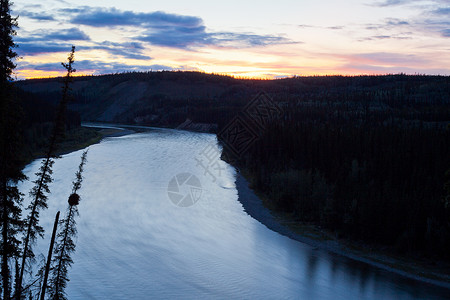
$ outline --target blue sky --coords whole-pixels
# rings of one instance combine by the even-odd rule
[[[21,58],[18,62],[17,78],[25,78],[62,75],[60,62],[64,60],[72,44],[77,47],[76,68],[80,74],[99,74],[137,70],[197,70],[212,73],[223,73],[237,76],[274,78],[296,75],[413,73],[450,75],[450,0],[392,0],[312,1],[308,0],[248,1],[141,1],[137,0],[119,1],[66,1],[42,0],[37,5],[35,1],[16,1],[13,7],[13,15],[19,15],[19,28],[16,40]]]

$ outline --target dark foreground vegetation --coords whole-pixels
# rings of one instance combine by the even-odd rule
[[[447,179],[445,174],[450,165],[450,130],[435,123],[400,120],[390,114],[385,114],[385,120],[380,113],[376,120],[362,118],[341,116],[336,118],[330,108],[317,106],[307,113],[291,108],[286,113],[287,119],[275,121],[267,127],[261,139],[239,161],[239,165],[250,173],[256,189],[266,194],[273,207],[280,211],[292,214],[298,221],[311,222],[332,230],[340,235],[375,244],[389,246],[401,254],[422,254],[429,257],[449,259],[450,239],[450,209],[444,186]]]
[[[16,88],[14,92],[18,106],[21,121],[18,130],[22,137],[22,146],[18,154],[22,165],[29,163],[32,159],[45,156],[48,145],[48,141],[51,135],[56,117],[57,109],[57,105],[38,95]],[[79,113],[70,110],[65,113],[63,118],[65,125],[64,136],[60,141],[56,153],[61,154],[83,148],[100,140],[101,136],[96,130],[86,128],[81,126],[81,119]]]
[[[433,78],[417,76],[385,76],[360,78],[324,78],[310,79],[311,84],[318,84],[296,98],[285,100],[274,94],[274,99],[283,109],[282,117],[273,120],[265,127],[261,137],[247,152],[238,158],[237,164],[249,173],[254,187],[266,195],[270,206],[279,211],[290,214],[296,221],[316,224],[335,232],[340,236],[363,241],[373,245],[386,246],[400,254],[450,260],[450,210],[448,194],[444,187],[450,178],[445,175],[450,166],[450,102],[450,78]],[[302,83],[302,79],[292,79],[291,83]]]
[[[215,123],[220,131],[261,91],[265,91],[282,111],[281,115],[267,123],[259,138],[248,151],[234,158],[234,163],[248,172],[254,187],[265,195],[273,209],[289,214],[298,221],[320,225],[342,236],[389,248],[398,253],[440,259],[450,260],[450,233],[449,174],[445,175],[450,166],[450,77],[440,76],[402,75],[342,77],[301,77],[277,80],[244,80],[223,76],[189,72],[149,72],[79,77],[73,83],[75,102],[70,107],[78,112],[83,120],[175,127],[188,119],[198,123]],[[51,102],[60,95],[55,83],[57,79],[43,79],[20,82],[18,86]],[[226,146],[224,155],[233,159]]]
[[[66,300],[65,288],[68,281],[68,269],[72,263],[70,255],[76,248],[72,239],[76,234],[76,223],[74,217],[77,208],[69,208],[67,218],[60,225],[66,225],[59,229],[58,242],[55,251],[55,258],[51,260],[55,238],[50,242],[48,258],[37,262],[34,246],[38,238],[44,238],[44,230],[39,223],[40,212],[48,208],[47,199],[50,192],[49,185],[52,181],[53,165],[61,150],[66,132],[73,136],[86,137],[80,130],[80,116],[67,110],[67,104],[70,99],[70,85],[73,69],[75,46],[70,53],[67,64],[63,63],[63,67],[67,70],[67,74],[59,84],[62,92],[59,101],[52,103],[40,99],[36,96],[18,89],[13,83],[12,76],[15,66],[14,60],[17,56],[14,50],[17,46],[12,39],[16,35],[17,19],[10,16],[10,1],[0,0],[0,37],[2,42],[0,46],[0,229],[1,233],[0,246],[1,265],[0,270],[0,299],[8,300],[13,299],[45,299],[45,291],[50,290],[50,299]],[[28,194],[28,206],[24,205],[25,193],[18,188],[19,183],[28,179],[22,171],[24,164],[37,155],[43,155],[40,167],[32,180],[33,186]],[[81,187],[83,166],[86,160],[86,151],[83,156],[69,201],[70,207],[78,205],[79,197],[76,193]],[[56,236],[59,215],[58,211],[52,236]],[[77,201],[71,203],[70,198],[77,197]],[[52,275],[48,286],[47,281],[50,273]],[[79,143],[73,140],[69,144]]]

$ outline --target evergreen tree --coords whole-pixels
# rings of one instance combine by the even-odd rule
[[[69,197],[68,201],[67,216],[60,221],[61,230],[58,234],[58,241],[55,247],[52,271],[52,276],[49,287],[50,289],[50,299],[55,299],[60,300],[67,299],[64,291],[68,281],[69,281],[68,274],[68,268],[72,265],[73,261],[71,255],[75,250],[75,244],[73,240],[77,233],[75,216],[79,215],[77,206],[79,203],[80,198],[77,193],[80,188],[83,179],[82,175],[84,166],[86,162],[87,150],[83,152],[78,170],[76,173],[76,179],[73,183],[72,193]]]
[[[20,109],[13,91],[12,80],[11,76],[15,67],[13,60],[18,55],[14,52],[15,44],[12,37],[16,35],[17,19],[10,16],[10,2],[6,0],[0,0],[0,37],[1,41],[0,46],[0,209],[1,243],[0,247],[1,259],[1,266],[2,288],[3,299],[10,299],[11,295],[11,281],[12,275],[9,267],[9,263],[11,259],[17,258],[20,253],[20,242],[17,237],[22,225],[21,218],[21,207],[22,195],[17,188],[16,184],[25,178],[21,170],[21,165],[17,155],[20,145]]]
[[[29,193],[33,200],[28,207],[29,213],[25,221],[27,229],[24,241],[24,245],[20,272],[16,294],[16,299],[20,299],[22,292],[22,287],[23,279],[27,258],[33,258],[34,256],[31,246],[35,241],[38,235],[43,237],[43,229],[39,224],[39,211],[47,208],[47,196],[50,192],[48,184],[52,182],[52,169],[56,155],[57,145],[64,134],[64,117],[69,99],[69,93],[70,89],[69,85],[72,79],[72,73],[76,71],[73,67],[74,60],[75,46],[73,46],[68,58],[68,64],[62,63],[67,72],[64,81],[62,97],[60,101],[52,134],[50,139],[46,157],[42,162],[40,169],[36,174],[37,178],[33,183],[36,184]]]
[[[11,76],[16,66],[13,60],[18,54],[13,50],[16,46],[13,40],[13,38],[16,34],[15,28],[18,26],[17,18],[11,17],[10,10],[10,4],[9,0],[0,0],[0,33],[1,37],[0,52],[0,80],[2,84],[11,80]]]

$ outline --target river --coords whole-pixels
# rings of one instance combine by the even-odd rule
[[[101,143],[90,146],[79,207],[77,247],[73,256],[74,264],[69,273],[70,281],[66,290],[70,299],[378,299],[448,299],[450,291],[384,271],[310,246],[290,239],[270,230],[247,214],[239,201],[235,183],[236,171],[223,161],[216,161],[209,174],[196,159],[207,158],[204,154],[219,151],[214,135],[163,129],[156,129],[149,132],[104,139]],[[45,239],[38,241],[35,252],[47,253],[47,246],[55,214],[59,209],[64,215],[74,175],[80,161],[81,150],[63,156],[54,165],[54,182],[50,185],[49,208],[41,213],[41,224],[46,230]],[[32,179],[40,164],[38,160],[25,167],[25,173]],[[21,184],[21,191],[28,191],[32,185],[29,181]],[[177,195],[192,195],[180,200]],[[181,185],[179,191],[174,190],[177,182]],[[184,178],[189,180],[182,185]]]

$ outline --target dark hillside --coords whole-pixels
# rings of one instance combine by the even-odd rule
[[[415,76],[399,75],[344,77],[340,76],[316,77],[302,77],[274,80],[235,79],[231,77],[193,72],[166,72],[130,73],[109,75],[76,77],[72,85],[74,100],[69,108],[80,113],[82,120],[89,121],[99,121],[146,125],[175,126],[183,122],[188,118],[195,122],[206,123],[221,123],[236,112],[259,92],[264,91],[282,105],[308,107],[320,105],[333,106],[335,111],[357,112],[369,108],[373,111],[396,111],[407,119],[416,119],[420,116],[423,120],[448,121],[448,107],[450,100],[450,78],[437,76]],[[60,78],[31,80],[18,82],[18,86],[27,91],[37,94],[41,98],[53,103],[57,101],[60,91]]]
[[[229,141],[222,139],[225,146],[224,155],[248,174],[254,187],[266,196],[271,207],[292,217],[295,222],[316,224],[333,231],[338,235],[389,248],[399,253],[449,259],[450,223],[450,204],[444,186],[450,179],[445,177],[445,172],[450,169],[450,139],[448,125],[450,121],[450,77],[441,76],[399,75],[346,77],[340,76],[314,77],[300,77],[276,80],[253,80],[191,72],[151,72],[79,77],[75,78],[73,85],[74,102],[69,107],[81,115],[82,120],[174,127],[194,123],[193,128],[211,128],[207,124],[217,124],[219,133],[236,116],[244,116],[242,110],[263,90],[282,112],[261,128],[255,129],[254,124],[244,120],[258,135],[249,148],[236,156],[231,155]],[[60,95],[60,78],[21,81],[17,85],[40,99],[52,104]]]

